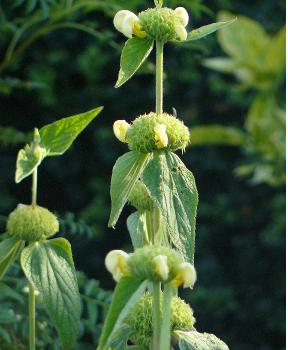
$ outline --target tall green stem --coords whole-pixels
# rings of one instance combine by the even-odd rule
[[[152,300],[153,312],[152,316],[153,324],[153,329],[152,346],[152,350],[159,350],[160,342],[161,322],[161,283],[159,282],[153,282],[152,295],[153,299]]]
[[[162,320],[160,338],[160,343],[159,350],[170,350],[171,336],[171,302],[173,294],[173,288],[168,284],[166,284],[164,288],[163,297],[163,305]]]
[[[156,113],[159,114],[163,112],[163,53],[164,45],[162,42],[156,41]]]
[[[35,350],[36,348],[35,344],[36,342],[35,320],[35,290],[32,284],[30,282],[29,284],[29,350]],[[32,206],[36,206],[37,202],[37,166],[36,168],[33,172],[32,177]]]

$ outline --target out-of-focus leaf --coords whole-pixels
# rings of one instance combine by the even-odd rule
[[[190,141],[189,145],[192,147],[196,146],[211,145],[225,145],[238,146],[245,145],[246,141],[247,141],[247,137],[245,133],[239,129],[231,127],[226,127],[219,125],[206,125],[194,127],[190,129]]]
[[[202,62],[205,67],[224,73],[228,73],[230,74],[234,73],[236,65],[234,61],[233,60],[229,58],[224,58],[219,57],[215,58],[212,58],[203,60]]]
[[[120,65],[120,69],[117,81],[115,87],[117,88],[124,84],[128,80],[132,77],[145,61],[149,55],[153,48],[153,40],[148,38],[144,39],[136,38],[138,37],[133,37],[126,42],[121,55]]]
[[[189,33],[186,41],[191,41],[198,40],[211,34],[220,29],[222,29],[227,26],[235,22],[236,18],[234,18],[234,19],[226,21],[218,22],[203,26],[199,28],[193,30]]]
[[[279,75],[283,74],[285,68],[286,56],[286,29],[284,26],[272,39],[271,45],[267,53],[267,63],[271,70],[278,72]],[[282,78],[284,79],[284,74]]]

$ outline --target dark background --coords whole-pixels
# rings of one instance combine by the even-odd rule
[[[98,279],[104,289],[113,289],[114,283],[104,267],[103,260],[107,252],[112,249],[132,250],[125,221],[132,208],[126,207],[114,231],[107,228],[110,205],[109,189],[112,167],[118,157],[128,149],[113,136],[112,125],[116,119],[133,120],[137,115],[154,110],[153,56],[138,75],[120,89],[113,88],[118,72],[120,51],[124,38],[112,28],[112,17],[117,7],[140,10],[153,5],[152,1],[113,1],[108,4],[101,0],[97,9],[83,8],[71,16],[73,20],[87,23],[100,34],[98,38],[72,29],[60,29],[46,34],[22,52],[1,71],[2,89],[0,96],[0,204],[1,226],[4,232],[6,216],[19,203],[30,202],[30,180],[25,180],[19,185],[14,184],[15,160],[22,141],[35,126],[40,127],[57,119],[82,112],[101,105],[106,108],[80,136],[70,150],[61,157],[46,159],[39,171],[39,204],[57,212],[62,222],[62,232],[72,243],[76,267],[91,277]],[[283,185],[251,184],[247,178],[235,176],[234,168],[248,157],[239,147],[210,146],[208,147],[188,148],[183,157],[185,163],[195,176],[200,199],[198,213],[195,263],[199,279],[193,292],[185,292],[184,296],[194,309],[198,330],[215,333],[234,350],[284,350],[285,317],[284,312],[285,277],[284,256],[285,252],[284,217],[285,205]],[[172,112],[172,107],[176,108],[179,116],[189,127],[211,123],[243,128],[248,107],[255,93],[251,90],[242,92],[234,89],[236,81],[232,76],[225,76],[207,69],[200,62],[206,57],[225,56],[214,34],[186,48],[169,45],[165,48],[165,111]],[[284,23],[284,1],[212,0],[170,2],[190,8],[190,26],[195,27],[214,21],[218,11],[223,9],[250,17],[260,22],[270,34],[275,34]],[[0,60],[3,56],[12,33],[4,25],[3,12],[10,23],[27,20],[37,11],[42,12],[44,23],[54,1],[35,2],[33,10],[26,8],[32,1],[3,1],[1,13]]]

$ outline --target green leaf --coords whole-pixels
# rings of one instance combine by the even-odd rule
[[[53,123],[47,125],[41,128],[39,132],[40,132],[41,141],[40,145],[47,149],[47,156],[51,156],[60,155],[64,153],[71,145],[76,138],[89,123],[102,111],[103,107],[99,107],[90,111],[69,117],[61,119]]]
[[[176,248],[183,256],[187,260],[193,263],[194,259],[196,214],[198,201],[198,195],[193,174],[188,170],[178,156],[173,153],[160,153],[154,153],[154,156],[145,169],[143,173],[143,180],[149,191],[160,209],[163,216],[167,223],[168,234],[170,240]]]
[[[186,41],[191,41],[198,40],[211,34],[218,30],[223,28],[233,23],[238,19],[236,18],[234,18],[234,19],[226,21],[213,23],[208,25],[203,26],[194,30],[193,30],[189,33]]]
[[[42,242],[38,242],[30,245],[22,251],[21,258],[21,266],[29,282],[39,291],[43,298],[43,303],[48,314],[55,325],[63,343],[63,349],[69,349],[74,345],[78,331],[81,311],[80,298],[70,245],[68,241],[62,238],[58,238],[51,240]]]
[[[205,67],[212,69],[219,72],[224,73],[230,74],[234,73],[237,66],[233,59],[228,58],[216,57],[217,58],[212,58],[203,60],[202,63]]]
[[[133,37],[126,42],[121,55],[120,65],[120,69],[117,81],[115,87],[117,88],[121,86],[132,77],[141,66],[147,58],[151,52],[153,48],[153,40],[148,38],[144,39],[136,38],[138,37]]]
[[[272,38],[272,42],[267,53],[267,63],[271,70],[275,71],[280,75],[283,80],[284,76],[283,72],[285,68],[286,54],[286,49],[285,45],[286,41],[286,28],[284,27]]]
[[[213,334],[204,333],[200,333],[195,330],[187,332],[183,331],[174,331],[174,335],[178,336],[179,342],[179,346],[180,350],[229,350],[228,346],[222,341]]]
[[[223,145],[238,146],[245,145],[247,138],[246,134],[239,129],[231,127],[226,127],[219,125],[205,125],[196,127],[190,129],[190,141],[189,146],[196,147],[194,146],[213,145]]]
[[[124,324],[114,333],[114,335],[107,345],[108,350],[109,349],[118,350],[126,350],[127,348],[127,343],[130,336],[133,332],[133,329],[130,327]]]
[[[111,196],[111,211],[108,226],[110,227],[115,225],[118,219],[132,189],[136,181],[141,174],[147,162],[149,155],[132,151],[131,151],[118,158],[113,168],[111,183],[111,188],[110,192]]]
[[[0,281],[8,269],[16,259],[18,256],[24,245],[24,241],[18,240],[14,238],[7,238],[0,243]]]
[[[129,216],[127,220],[127,225],[128,229],[134,249],[142,247],[147,244],[149,243],[147,230],[146,223],[146,215],[147,214],[136,211]]]
[[[46,155],[46,150],[43,148],[39,146],[35,148],[32,146],[27,145],[24,149],[22,149],[18,152],[16,164],[15,182],[18,183],[22,181],[25,178],[32,174],[34,170],[38,167]]]
[[[142,281],[133,277],[123,277],[118,283],[115,289],[112,301],[105,321],[97,350],[106,350],[107,345],[114,337],[117,332],[121,326],[123,321],[127,316],[130,310],[135,304],[144,292],[147,287],[148,283],[147,281],[142,282]]]

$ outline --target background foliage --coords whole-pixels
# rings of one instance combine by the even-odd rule
[[[191,128],[191,147],[184,155],[184,161],[194,173],[200,197],[198,216],[195,262],[199,278],[195,290],[184,295],[194,309],[197,321],[197,329],[215,333],[234,350],[279,350],[285,348],[284,285],[285,224],[283,123],[284,93],[284,72],[278,68],[281,63],[273,62],[271,70],[274,75],[263,73],[253,59],[265,56],[273,43],[264,43],[278,33],[284,24],[284,1],[213,0],[167,0],[167,6],[183,5],[190,10],[192,27],[196,27],[211,22],[217,17],[230,13],[247,16],[259,22],[268,32],[253,39],[253,30],[242,30],[243,40],[251,43],[253,49],[241,59],[229,51],[223,42],[222,34],[179,47],[166,46],[166,61],[165,103],[167,113],[175,107],[179,116]],[[115,230],[106,228],[110,209],[109,186],[112,167],[117,157],[127,149],[113,137],[111,125],[115,119],[133,120],[135,116],[154,109],[154,93],[152,77],[154,63],[151,59],[143,68],[140,74],[121,89],[113,89],[118,69],[121,44],[125,40],[112,29],[112,16],[118,8],[140,10],[153,4],[139,0],[61,0],[4,0],[0,5],[0,152],[1,165],[0,188],[0,225],[4,233],[6,216],[20,202],[27,203],[30,199],[30,185],[27,180],[17,186],[13,183],[17,149],[28,139],[34,126],[40,127],[49,122],[102,105],[106,108],[74,145],[72,151],[42,167],[39,177],[39,203],[57,212],[61,221],[61,235],[68,237],[72,242],[76,266],[90,278],[80,276],[83,299],[92,295],[97,304],[85,305],[80,340],[77,349],[91,347],[97,342],[101,320],[98,299],[104,306],[110,295],[98,287],[91,293],[92,278],[99,280],[102,288],[112,289],[114,284],[104,268],[103,259],[108,250],[118,248],[129,250],[129,237],[124,220],[133,209],[126,208]],[[8,326],[6,309],[11,313],[11,299],[5,298],[5,287],[0,285],[0,340],[7,343],[7,331],[13,339],[10,349],[21,348],[16,342],[25,342],[24,327]],[[18,319],[25,314],[23,280],[15,280],[15,287]],[[46,341],[48,349],[52,349],[53,331],[47,319],[45,328],[38,340],[39,346]],[[225,60],[226,74],[215,63],[216,57],[237,61],[237,69]],[[259,132],[255,134],[248,121],[254,104],[255,127]],[[227,28],[237,49],[236,26]],[[266,106],[268,97],[273,96],[273,105]],[[20,274],[16,265],[11,278]]]

